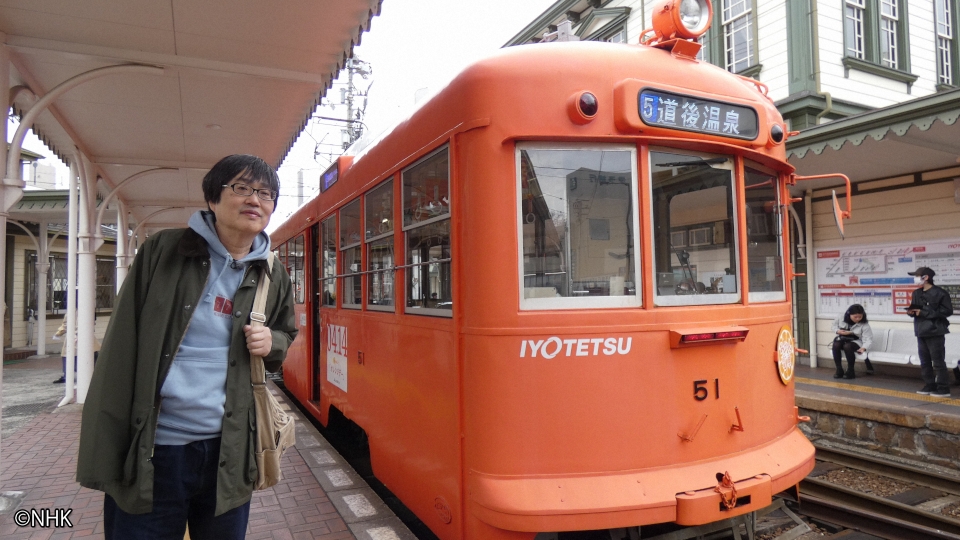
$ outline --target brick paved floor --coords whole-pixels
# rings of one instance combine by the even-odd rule
[[[80,406],[71,405],[51,413],[41,413],[13,434],[3,439],[0,455],[0,490],[25,492],[20,509],[72,509],[70,516],[73,528],[30,529],[17,527],[13,520],[13,511],[0,515],[0,538],[12,540],[45,539],[103,538],[102,510],[102,493],[80,487],[75,480],[75,473],[80,422]],[[338,540],[356,539],[297,450],[284,454],[282,465],[284,480],[272,489],[255,493],[252,501],[247,536],[249,540],[282,539],[304,540],[311,539]]]

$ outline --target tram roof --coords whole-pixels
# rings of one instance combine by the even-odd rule
[[[199,182],[209,167],[225,155],[236,153],[255,154],[278,167],[378,10],[382,0],[293,0],[279,4],[254,0],[98,0],[90,3],[71,0],[11,0],[0,4],[0,28],[11,57],[10,86],[24,85],[33,92],[19,92],[12,106],[19,112],[28,111],[38,98],[72,77],[105,66],[136,64],[162,67],[157,73],[118,73],[88,81],[64,93],[34,123],[35,132],[65,161],[73,161],[74,146],[91,161],[95,172],[105,180],[98,186],[103,195],[131,175],[155,168],[169,168],[123,186],[118,194],[138,222],[161,208],[177,208],[150,222],[153,228],[182,226],[194,209],[204,204]]]

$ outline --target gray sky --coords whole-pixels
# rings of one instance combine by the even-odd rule
[[[354,83],[362,90],[371,84],[364,122],[371,133],[376,134],[403,118],[415,103],[415,96],[418,90],[434,91],[472,62],[494,52],[556,1],[549,0],[383,0],[381,15],[373,19],[370,31],[364,34],[361,45],[355,49],[356,56],[370,64],[373,72],[372,78]],[[284,195],[268,230],[272,230],[296,209],[297,172],[303,168],[305,181],[309,186],[317,186],[319,174],[330,164],[327,153],[337,148],[325,144],[320,147],[326,153],[314,159],[315,142],[340,143],[339,128],[311,124],[298,140],[280,169]],[[318,108],[317,115],[343,118],[347,107],[339,105],[341,84],[335,84],[327,95],[337,106],[332,110],[328,107]],[[309,189],[308,198],[315,192]]]

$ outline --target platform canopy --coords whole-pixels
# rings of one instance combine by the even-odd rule
[[[69,78],[107,66],[139,64],[163,69],[142,73],[120,72],[90,80],[62,94],[34,123],[35,130],[60,157],[73,162],[76,147],[102,179],[97,186],[102,197],[128,177],[151,169],[168,168],[125,183],[118,193],[136,225],[151,216],[150,228],[182,226],[192,211],[204,204],[199,182],[210,166],[228,153],[253,153],[278,167],[380,7],[381,0],[287,0],[279,3],[254,0],[8,0],[0,3],[0,37],[9,51],[14,111],[25,112],[41,97]],[[106,212],[104,223],[113,220],[116,212]],[[19,219],[14,208],[10,218]]]

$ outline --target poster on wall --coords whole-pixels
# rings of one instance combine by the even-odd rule
[[[909,273],[924,265],[936,271],[935,284],[943,288],[950,294],[955,310],[960,306],[960,239],[943,241],[920,242],[886,245],[856,245],[833,248],[818,249],[816,253],[817,316],[832,318],[845,311],[849,305],[857,303],[863,305],[870,319],[893,321],[909,321],[906,311],[910,303],[912,292],[917,288]]]

